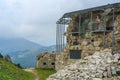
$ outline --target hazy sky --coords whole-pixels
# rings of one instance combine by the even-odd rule
[[[120,0],[0,0],[0,38],[2,37],[8,38],[12,38],[21,37],[35,42],[46,46],[50,45],[55,44],[56,24],[56,22],[64,13],[78,10],[88,8],[102,5],[109,4],[117,2],[120,2]]]

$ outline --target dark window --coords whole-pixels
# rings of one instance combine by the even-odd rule
[[[78,36],[78,33],[72,33],[72,36]]]
[[[55,65],[55,63],[51,63],[51,65]]]
[[[44,62],[43,65],[46,65],[46,62]]]
[[[106,30],[113,30],[113,27],[106,27]]]
[[[70,59],[80,59],[81,57],[81,50],[70,50]]]
[[[80,43],[76,42],[73,42],[73,45],[78,45]]]

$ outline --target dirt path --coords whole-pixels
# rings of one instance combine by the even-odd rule
[[[39,77],[35,69],[33,68],[27,68],[29,69],[24,69],[25,71],[33,73],[35,75],[35,79],[33,80],[39,80]]]

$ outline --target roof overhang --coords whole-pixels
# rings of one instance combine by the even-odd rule
[[[97,7],[90,8],[82,10],[75,11],[67,13],[66,13],[56,22],[58,23],[62,22],[63,23],[64,18],[70,18],[72,15],[77,14],[81,14],[89,12],[91,12],[99,10],[104,10],[110,8],[115,8],[120,7],[120,3],[113,3],[115,4],[110,4]]]

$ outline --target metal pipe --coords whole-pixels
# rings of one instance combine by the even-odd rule
[[[56,52],[58,52],[58,32],[57,34],[58,30],[58,22],[56,25]]]
[[[90,16],[91,14],[90,25],[90,40],[91,38],[90,42],[92,45],[92,40],[91,42],[92,38],[92,35],[93,25],[92,21],[93,23],[93,14],[91,10]]]
[[[61,50],[62,52],[62,48],[63,44],[62,45],[63,41],[63,22],[61,25]]]
[[[64,47],[64,23],[63,21],[62,32],[62,51]]]
[[[56,37],[57,49],[57,53],[58,51],[58,25],[57,23],[57,28]]]
[[[59,52],[59,38],[58,40],[59,36],[59,26],[58,28],[59,24],[57,24],[57,52]]]
[[[63,48],[63,26],[64,26],[62,22],[61,31],[61,42],[62,40],[61,45],[61,52]]]
[[[62,45],[62,24],[61,23],[59,27],[60,31],[59,33],[60,39],[60,51],[61,53]]]
[[[91,25],[90,30],[91,32],[93,30],[92,26],[93,14],[91,10],[91,24],[90,27]]]
[[[115,46],[114,47],[115,42],[114,31],[114,24],[115,20],[114,16],[115,18],[114,7],[113,10],[113,25],[112,38],[112,53],[114,53],[114,48]]]
[[[79,15],[79,46],[80,44],[80,35],[81,33],[80,34],[81,30],[80,32],[81,28],[81,15]]]
[[[61,53],[62,43],[62,25],[61,23],[59,27],[60,29],[60,51]]]
[[[64,38],[65,26],[65,21],[64,19],[63,30],[63,49],[65,45],[65,41],[64,43],[65,39],[64,41],[65,38]]]
[[[105,37],[106,25],[106,15],[104,15],[104,31],[103,36],[104,34],[103,38],[104,37],[103,39],[104,43],[103,44],[104,46],[103,47],[107,46],[105,44],[106,39],[105,41]]]
[[[58,52],[60,52],[60,26],[59,28],[60,24],[58,24]]]
[[[61,50],[62,52],[63,44],[63,25],[62,23],[61,30]]]
[[[61,33],[61,26],[60,28],[61,24],[59,24],[59,51],[60,53],[61,43],[61,36],[60,31]]]

